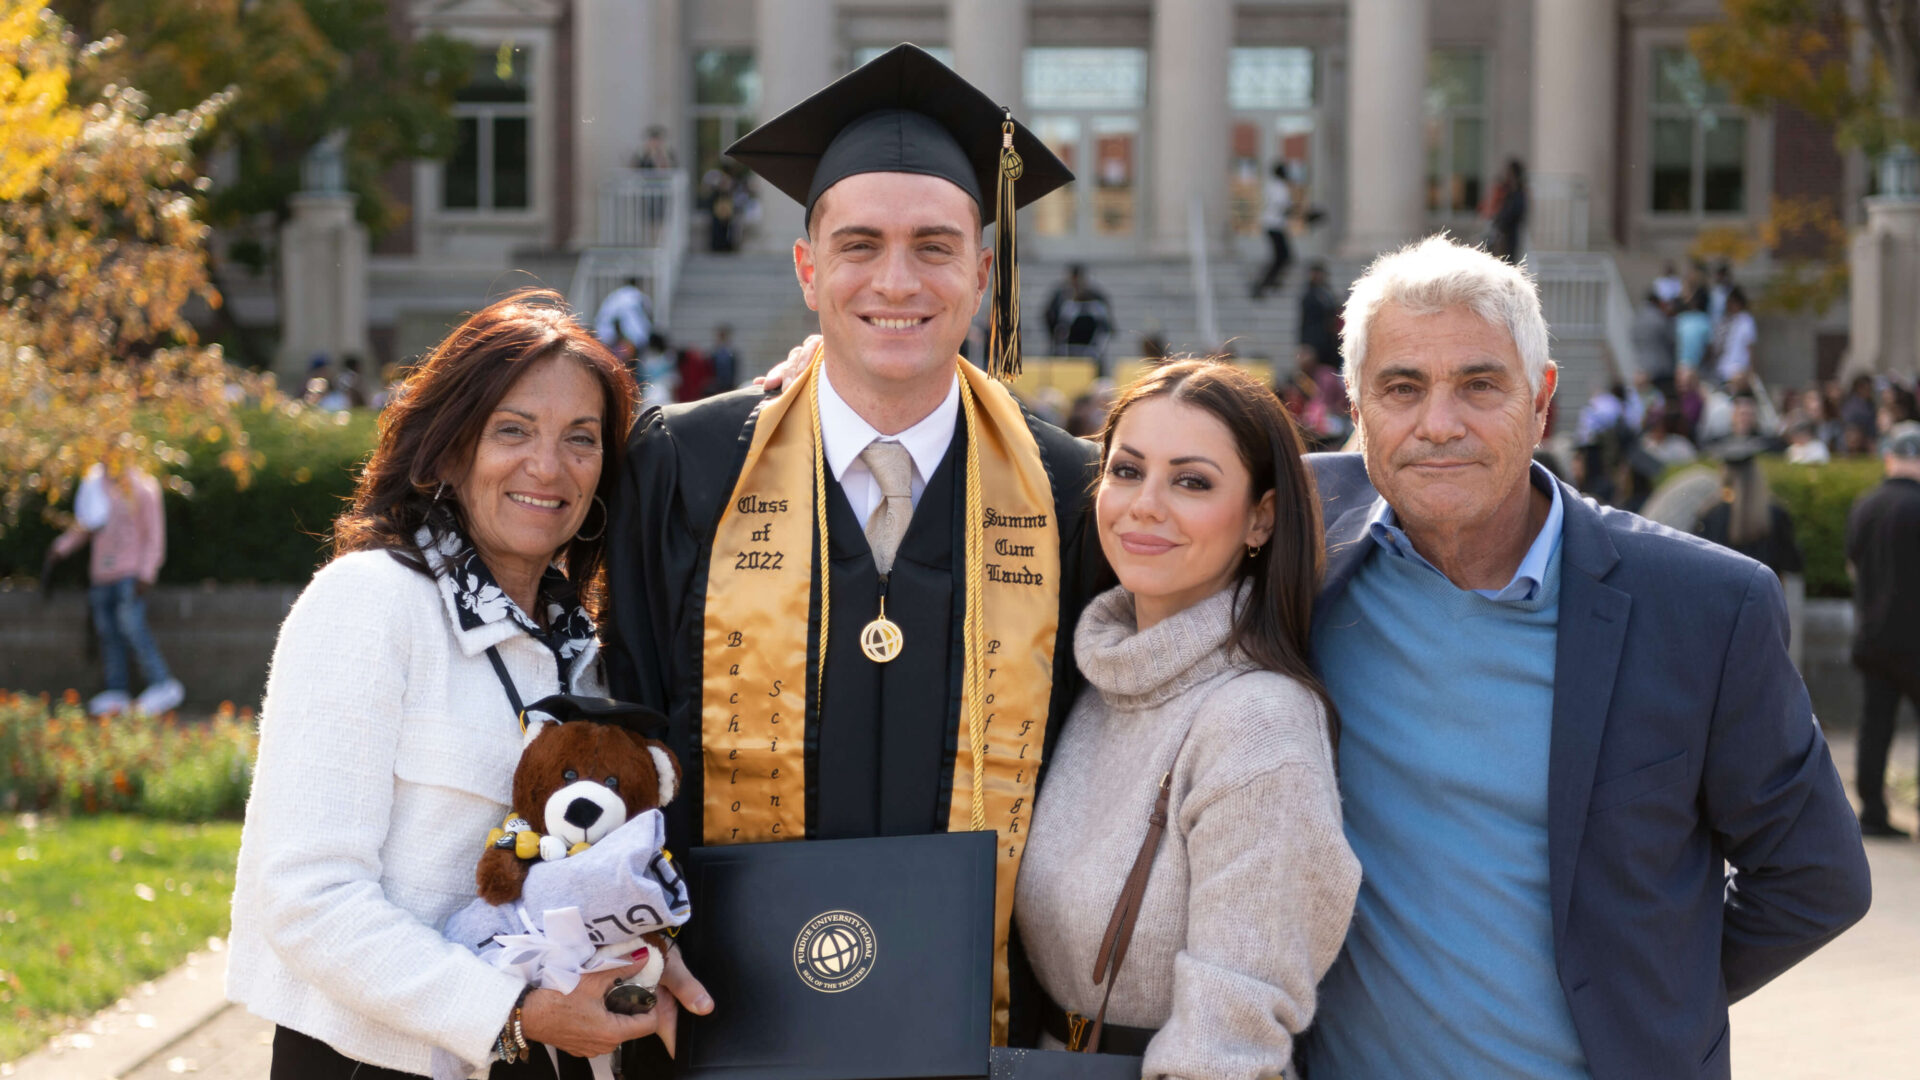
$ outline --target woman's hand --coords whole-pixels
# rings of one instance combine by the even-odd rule
[[[660,1011],[631,1017],[607,1012],[602,1001],[605,993],[616,980],[637,975],[643,966],[637,964],[584,976],[573,991],[564,995],[554,990],[534,989],[525,997],[522,1013],[522,1033],[529,1042],[539,1042],[579,1057],[591,1057],[613,1052],[621,1043],[656,1033],[661,1017]]]
[[[769,370],[765,376],[757,377],[753,380],[754,385],[769,393],[778,393],[789,380],[804,370],[813,353],[823,340],[820,334],[810,335],[798,346],[790,351],[786,358]]]
[[[712,1001],[700,983],[689,974],[677,950],[669,953],[655,1009],[646,1015],[624,1016],[606,1011],[603,996],[614,981],[638,974],[645,965],[637,964],[584,976],[573,992],[564,995],[552,990],[536,989],[527,995],[522,1012],[522,1031],[529,1042],[537,1041],[581,1058],[614,1052],[624,1042],[659,1033],[669,1052],[673,1053],[678,1008],[682,1006],[699,1015],[712,1011]]]

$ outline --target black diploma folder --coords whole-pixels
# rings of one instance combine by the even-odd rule
[[[996,838],[992,832],[698,847],[681,858],[695,910],[678,939],[689,968],[712,994],[716,1009],[706,1017],[680,1013],[678,1075],[709,1080],[900,1080],[908,1078],[980,1078],[989,1074]]]

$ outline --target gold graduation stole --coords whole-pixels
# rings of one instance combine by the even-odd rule
[[[704,843],[728,844],[805,838],[806,726],[821,702],[807,702],[809,608],[818,568],[821,592],[821,648],[811,670],[823,691],[829,612],[825,468],[819,428],[818,383],[825,352],[820,350],[788,391],[761,407],[743,468],[718,526],[711,554],[704,623],[701,739]],[[996,866],[993,1039],[1004,1045],[1008,1014],[1007,935],[1047,722],[1059,609],[1060,542],[1050,484],[1037,445],[1017,404],[1003,386],[956,357],[967,440],[963,673],[948,830],[996,830],[1003,855]],[[949,642],[908,642],[904,648],[947,649]]]

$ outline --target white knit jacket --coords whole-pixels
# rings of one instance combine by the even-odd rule
[[[466,1062],[485,1062],[522,984],[441,936],[437,927],[476,895],[475,870],[488,832],[507,814],[521,738],[514,713],[485,652],[495,644],[524,703],[563,689],[553,653],[505,618],[463,632],[450,598],[434,580],[377,551],[343,555],[317,573],[281,626],[263,706],[259,756],[245,820],[233,904],[227,994],[257,1015],[324,1041],[350,1058],[415,1074],[427,1074],[432,1047],[444,1047]],[[596,648],[575,657],[567,679],[578,693],[604,693]]]

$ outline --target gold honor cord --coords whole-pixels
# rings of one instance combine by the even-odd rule
[[[965,537],[966,583],[965,612],[963,619],[963,675],[962,698],[965,705],[972,770],[970,831],[986,831],[985,748],[986,715],[983,667],[985,640],[983,611],[985,550],[983,516],[984,512],[979,463],[982,451],[976,434],[978,426],[972,388],[962,379],[961,401],[969,440],[965,498],[967,519]]]
[[[998,839],[993,1031],[995,1045],[1005,1045],[1008,1017],[1007,941],[1015,886],[1024,848],[1052,693],[1052,668],[1059,624],[1061,550],[1051,483],[1024,414],[1005,386],[962,361],[963,405],[974,440],[968,453],[981,467],[968,477],[966,546],[967,568],[961,713],[966,727],[958,734],[948,819],[949,831],[994,829]],[[970,785],[971,797],[962,801],[957,792]]]
[[[809,366],[812,382],[810,398],[811,428],[813,440],[813,473],[815,497],[820,605],[820,630],[816,664],[815,715],[822,715],[824,710],[824,691],[827,644],[830,640],[830,587],[831,569],[827,504],[825,481],[824,441],[821,426],[819,399],[821,380],[819,369],[824,366],[824,347],[818,345]]]

